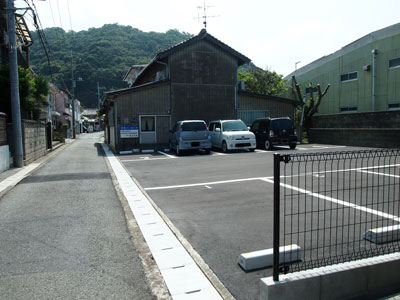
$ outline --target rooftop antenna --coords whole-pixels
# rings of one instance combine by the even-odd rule
[[[204,28],[205,30],[207,27],[207,18],[214,17],[218,17],[218,15],[211,16],[207,16],[206,9],[214,6],[206,6],[205,2],[204,0],[203,6],[198,6],[197,8],[198,12],[198,16],[197,19],[200,20],[200,18],[204,19],[203,20]],[[203,13],[203,15],[204,16],[200,17],[200,13],[202,9]]]

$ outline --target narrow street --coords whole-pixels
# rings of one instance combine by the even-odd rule
[[[15,299],[155,299],[148,284],[143,266],[130,235],[124,213],[105,160],[101,152],[100,133],[82,135],[74,143],[65,146],[57,155],[27,177],[0,198],[0,299]]]

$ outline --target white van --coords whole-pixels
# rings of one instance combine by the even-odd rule
[[[249,129],[243,121],[239,120],[218,120],[209,122],[209,129],[211,136],[211,140],[212,146],[220,149],[224,152],[231,150],[245,149],[253,152],[256,148],[256,141],[255,136]]]

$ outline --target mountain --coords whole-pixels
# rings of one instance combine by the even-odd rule
[[[85,31],[76,32],[72,31],[66,32],[60,28],[48,28],[40,32],[36,31],[32,32],[34,43],[30,50],[30,64],[35,73],[43,75],[60,87],[71,91],[72,83],[72,71],[76,84],[74,91],[75,97],[86,107],[97,108],[97,82],[102,89],[101,92],[128,87],[122,80],[131,65],[138,64],[147,64],[157,53],[192,37],[191,34],[174,30],[169,30],[165,33],[151,32],[144,32],[136,28],[114,24],[107,24],[100,28],[91,28]],[[71,53],[73,58],[71,63]]]

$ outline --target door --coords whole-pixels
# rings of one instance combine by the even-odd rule
[[[156,142],[156,117],[154,116],[140,116],[140,125],[139,123],[140,129],[140,144],[155,144]]]
[[[221,127],[221,123],[211,123],[210,126],[209,131],[210,129],[211,140],[212,146],[215,147],[221,148],[222,143],[221,134],[222,136]],[[220,130],[215,130],[218,128]]]

